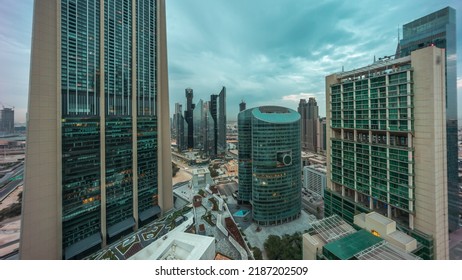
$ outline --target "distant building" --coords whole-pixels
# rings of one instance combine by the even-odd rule
[[[300,115],[295,111],[287,108],[276,106],[262,106],[240,112],[238,116],[239,186],[239,195],[238,199],[240,203],[248,203],[252,204],[253,220],[260,225],[271,225],[284,223],[295,219],[300,215],[301,207],[301,174],[300,129]]]
[[[324,196],[324,191],[326,188],[326,166],[318,164],[316,165],[305,166],[303,169],[304,185],[305,189],[322,197]]]
[[[325,116],[324,118],[320,118],[319,121],[318,131],[319,139],[318,144],[319,142],[318,152],[325,153],[326,149],[327,149],[326,144],[326,138],[327,124]]]
[[[242,101],[239,105],[239,110],[240,112],[246,110],[246,104],[243,99]]]
[[[204,150],[205,146],[206,134],[206,118],[205,120],[206,115],[204,111],[204,103],[202,99],[200,99],[195,106],[193,113],[193,148],[199,150]]]
[[[187,125],[187,131],[186,129],[184,133],[187,135],[187,148],[193,149],[194,145],[194,130],[193,117],[193,113],[195,106],[193,102],[193,89],[189,88],[185,88],[185,95],[187,100],[187,104],[186,109],[184,115]]]
[[[182,105],[176,102],[175,107],[175,113],[173,118],[174,128],[173,127],[174,132],[174,136],[176,140],[177,146],[178,151],[180,152],[186,149],[187,149],[187,124],[183,115],[182,109]],[[186,130],[186,135],[185,133]]]
[[[396,57],[404,57],[410,55],[412,51],[430,46],[435,46],[439,48],[445,49],[445,69],[446,77],[445,81],[446,89],[445,95],[446,99],[445,105],[446,111],[446,136],[447,166],[448,198],[448,225],[449,231],[456,231],[459,227],[459,215],[462,214],[462,198],[459,194],[458,179],[458,129],[457,84],[457,60],[455,59],[457,55],[456,39],[456,10],[450,7],[447,7],[442,9],[408,23],[403,26],[403,38],[399,43],[397,48]]]
[[[3,108],[0,112],[0,134],[6,134],[6,135],[15,133],[14,132],[14,110],[13,108],[9,108],[3,107]]]
[[[339,217],[335,215],[312,223],[313,229],[308,233],[303,234],[303,260],[417,260],[422,259],[413,253],[418,250],[416,240],[406,234],[396,230],[396,223],[393,221],[377,213],[374,212],[366,215],[360,214],[355,216],[356,226],[363,229],[356,230],[349,224]]]
[[[399,222],[406,233],[422,241],[424,248],[422,257],[426,259],[448,259],[448,214],[446,170],[447,154],[443,152],[446,147],[446,126],[440,124],[446,123],[445,58],[445,50],[433,46],[413,51],[411,55],[392,60],[380,61],[368,66],[350,71],[333,74],[326,77],[326,107],[328,128],[327,133],[327,189],[324,197],[326,217],[335,213],[352,224],[354,213],[375,211]]]
[[[225,155],[227,146],[226,141],[226,131],[227,133],[226,123],[227,119],[226,114],[226,89],[227,88],[223,87],[219,94],[211,94],[211,115],[215,122],[215,134],[216,148],[215,155]]]
[[[319,117],[318,112],[318,107],[315,98],[310,97],[307,103],[305,99],[300,99],[298,111],[301,116],[301,136],[302,150],[310,151],[316,153],[318,152],[319,141],[318,136]]]

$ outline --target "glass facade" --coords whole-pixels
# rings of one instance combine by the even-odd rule
[[[85,249],[95,246],[101,247],[101,240],[107,238],[110,242],[125,232],[133,230],[136,223],[142,223],[158,214],[157,155],[157,118],[156,114],[157,74],[157,19],[156,0],[137,0],[134,8],[131,0],[104,0],[103,11],[101,9],[102,0],[83,1],[71,0],[61,0],[61,43],[62,155],[62,204],[63,210],[62,229],[64,258],[71,258],[80,253],[74,249],[76,244]],[[101,202],[102,188],[101,177],[104,165],[106,200],[105,206]],[[101,134],[103,129],[105,133],[104,153],[102,151]],[[134,188],[137,188],[137,210],[133,199]],[[101,229],[104,217],[107,230]],[[101,107],[101,94],[104,94],[104,103]],[[104,49],[99,45],[102,38],[104,42]],[[101,24],[105,33],[99,33]],[[100,57],[103,57],[104,64],[100,65]],[[102,208],[104,208],[106,216],[102,217]],[[107,236],[101,236],[101,232],[107,232]],[[135,19],[137,30],[133,30]],[[138,185],[134,186],[134,175]],[[100,22],[102,14],[105,22]],[[133,217],[140,217],[137,222]],[[104,93],[100,92],[103,87]]]
[[[331,151],[331,159],[332,181],[335,185],[342,186],[363,195],[363,205],[367,208],[373,203],[377,204],[381,201],[383,209],[390,207],[396,208],[408,213],[414,213],[414,172],[413,149],[409,142],[413,132],[413,110],[412,71],[409,64],[400,66],[393,71],[354,81],[347,80],[341,83],[331,85],[331,95],[330,110],[332,115],[331,122],[335,137],[330,139]]]
[[[440,48],[445,49],[446,63],[446,130],[447,152],[447,170],[448,192],[448,219],[449,230],[452,231],[459,229],[459,215],[462,214],[462,202],[459,195],[458,180],[458,137],[457,133],[458,129],[457,88],[456,33],[456,12],[452,7],[447,7],[413,21],[403,26],[403,38],[400,42],[397,49],[396,57],[403,57],[409,55],[412,51],[432,45]]]
[[[99,31],[100,1],[89,1],[61,0],[61,79],[62,113],[62,243],[64,249],[69,248],[74,244],[81,242],[100,232],[101,215],[100,148],[100,129],[101,125],[99,117],[99,77],[100,58],[99,45],[100,35]]]
[[[252,205],[253,218],[256,223],[262,225],[280,224],[295,219],[300,215],[301,207],[301,164],[300,135],[300,116],[297,112],[281,107],[266,106],[247,110],[240,113],[238,118],[239,138],[239,200],[243,202],[249,201]]]

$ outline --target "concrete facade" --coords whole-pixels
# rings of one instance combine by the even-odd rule
[[[387,217],[398,221],[411,232],[424,238],[433,240],[432,245],[428,245],[429,252],[425,258],[448,259],[447,182],[445,88],[445,53],[443,49],[431,46],[413,52],[408,56],[393,60],[387,60],[351,71],[332,75],[326,77],[327,113],[327,177],[327,189],[341,199],[342,207],[353,207],[355,213],[364,209],[383,211]],[[354,103],[353,116],[348,116],[346,112],[334,116],[332,112],[333,102],[347,106],[346,87],[354,83]],[[330,212],[341,214],[351,213],[351,210],[335,208],[332,201],[325,201],[326,215]],[[331,88],[335,85],[341,89],[341,100],[333,101]],[[342,147],[341,167],[338,158],[339,146],[334,147],[333,142]],[[384,111],[375,118],[371,118],[372,110]],[[354,157],[354,177],[350,177],[351,161]],[[372,83],[379,80],[384,82],[376,88],[372,88]],[[407,98],[397,105],[394,96]],[[391,108],[403,109],[394,117]],[[365,109],[360,106],[358,101],[366,100],[367,105]],[[370,114],[365,118],[360,115],[363,109]],[[373,99],[372,94],[379,95],[379,104]],[[402,173],[400,179],[391,178],[396,173]],[[408,189],[400,194],[398,190],[406,185]],[[397,76],[401,80],[394,83],[390,81]],[[391,153],[402,152],[399,158]],[[393,166],[398,160],[402,162],[397,167]],[[366,94],[364,99],[358,94]],[[404,174],[400,169],[407,170]],[[362,165],[365,159],[367,164]],[[381,87],[383,91],[377,91]],[[366,89],[365,93],[360,91]]]
[[[35,1],[34,11],[27,130],[27,139],[22,218],[20,259],[64,259],[63,242],[63,220],[62,134],[61,65],[61,1],[53,0]],[[157,166],[158,204],[162,212],[170,210],[173,206],[171,166],[168,81],[166,43],[165,0],[155,0],[156,10],[158,42],[157,46],[157,101],[156,105],[157,127]],[[107,242],[106,205],[107,201],[106,184],[106,137],[104,125],[102,125],[99,137],[100,141],[100,194],[97,198],[100,202],[100,232],[94,236],[92,245],[105,246]],[[133,219],[135,223],[131,230],[138,229],[138,173],[133,171],[132,183],[133,187]],[[137,117],[135,113],[132,120],[132,169],[137,171]],[[133,82],[131,111],[136,112],[136,62],[134,58],[131,65]],[[100,36],[99,48],[100,54],[100,78],[104,81],[104,36]],[[136,1],[132,0],[130,5],[134,15],[131,24],[134,29],[136,25]],[[105,112],[105,95],[100,94],[99,112]],[[131,39],[133,44],[132,55],[136,58],[136,32],[133,32]],[[104,12],[100,16],[99,32],[104,35]],[[105,113],[100,113],[100,122],[105,124]],[[104,11],[105,0],[101,0],[99,10]],[[104,83],[100,83],[100,92],[104,93]]]

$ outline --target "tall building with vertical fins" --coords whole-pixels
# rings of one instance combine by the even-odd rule
[[[114,241],[161,215],[173,207],[171,172],[169,109],[166,42],[165,0],[42,0],[35,2],[31,59],[27,141],[20,252],[20,259],[77,259]]]
[[[447,171],[448,193],[448,223],[450,232],[459,229],[459,215],[462,214],[462,202],[459,195],[458,176],[458,122],[457,93],[457,78],[456,15],[456,10],[450,6],[442,9],[408,23],[403,26],[403,38],[398,45],[396,55],[398,57],[409,56],[412,51],[429,46],[434,46],[445,49],[446,94],[446,130],[447,152]]]
[[[376,211],[395,221],[401,230],[415,238],[419,243],[417,255],[425,259],[448,259],[448,196],[446,138],[445,50],[433,46],[413,51],[410,55],[392,60],[384,60],[365,67],[326,76],[327,148],[327,188],[324,195],[325,216],[336,214],[352,224],[356,214]]]

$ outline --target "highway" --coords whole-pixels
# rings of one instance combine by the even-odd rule
[[[2,201],[13,191],[20,185],[24,182],[23,181],[24,166],[22,163],[19,167],[15,168],[15,170],[5,175],[2,179],[4,179],[4,180],[1,181],[0,186],[0,201]],[[9,176],[5,179],[4,178],[7,176]]]

